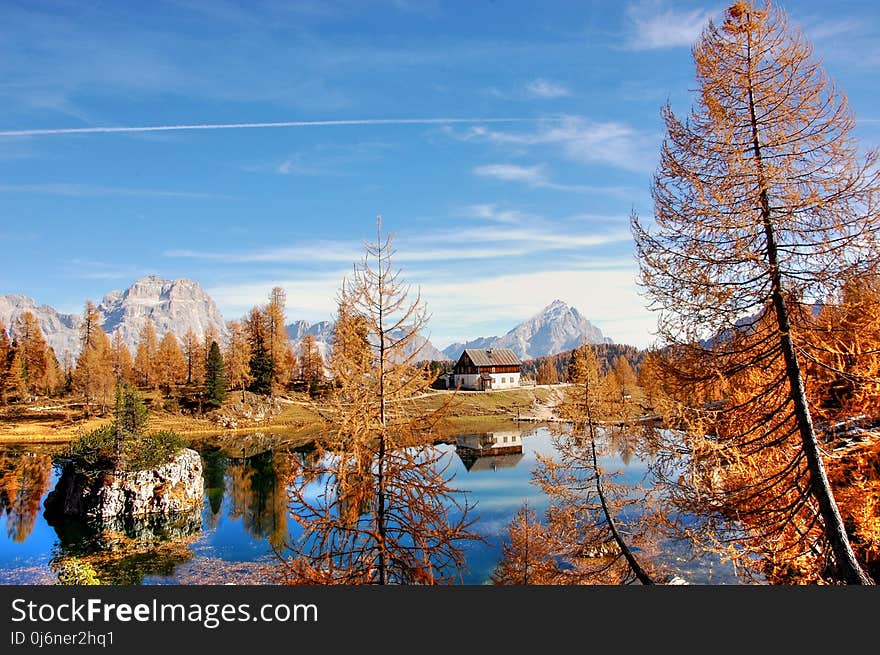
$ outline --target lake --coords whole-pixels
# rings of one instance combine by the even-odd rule
[[[0,506],[4,528],[0,537],[0,584],[53,584],[57,579],[50,562],[59,557],[100,552],[107,556],[105,581],[120,584],[272,583],[275,560],[271,546],[282,544],[297,525],[288,515],[287,496],[282,473],[293,458],[308,460],[309,453],[269,451],[248,457],[231,457],[219,450],[201,449],[205,479],[205,499],[203,511],[167,519],[146,520],[98,532],[85,523],[65,519],[61,525],[50,525],[43,514],[43,502],[60,474],[52,456],[61,450],[57,447],[0,445]],[[466,491],[476,521],[472,529],[485,537],[485,541],[466,544],[468,570],[464,575],[464,584],[485,584],[499,557],[509,522],[525,501],[540,514],[547,506],[547,498],[531,481],[538,455],[552,456],[555,451],[549,431],[545,427],[458,436],[455,443],[437,446],[451,462],[450,472],[454,473],[453,487]],[[686,545],[671,541],[662,544],[660,557],[665,565],[695,584],[738,583],[733,571],[713,557],[688,558]],[[644,480],[648,467],[625,448],[611,449],[600,461],[607,471],[620,470],[623,483],[638,484]]]

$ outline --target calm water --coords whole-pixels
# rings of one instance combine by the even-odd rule
[[[0,448],[0,507],[4,529],[0,535],[0,584],[46,584],[56,580],[50,562],[62,556],[100,552],[108,554],[104,579],[119,584],[190,584],[228,582],[270,582],[269,571],[275,560],[271,550],[298,528],[287,512],[287,500],[282,474],[291,457],[308,458],[306,453],[267,452],[248,458],[232,458],[219,451],[202,450],[205,473],[205,504],[201,513],[114,527],[113,531],[97,533],[87,525],[67,520],[61,525],[50,526],[43,514],[44,497],[53,488],[59,472],[52,464],[52,448],[7,446]],[[438,446],[452,462],[453,486],[466,491],[477,521],[472,528],[485,536],[486,542],[466,546],[468,567],[464,583],[484,584],[499,557],[508,522],[525,501],[540,514],[548,500],[530,480],[538,454],[552,455],[554,450],[549,433],[545,428],[460,436],[456,445]],[[737,582],[731,571],[712,558],[686,559],[683,544],[664,544],[664,562],[694,583],[724,583]],[[624,448],[602,459],[606,470],[621,470],[623,482],[638,484],[645,479],[646,466]]]

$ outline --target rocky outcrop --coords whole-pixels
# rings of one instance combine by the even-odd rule
[[[179,514],[202,508],[203,501],[203,469],[200,455],[192,449],[184,449],[170,462],[149,470],[126,472],[101,471],[97,472],[79,470],[72,464],[66,465],[55,488],[47,497],[45,503],[47,514],[52,514],[106,520],[123,520],[130,517]]]
[[[223,409],[214,414],[213,419],[218,426],[228,429],[234,429],[254,424],[266,423],[283,411],[282,402],[277,398],[246,392],[242,394],[234,391],[230,396],[231,402],[226,404]]]

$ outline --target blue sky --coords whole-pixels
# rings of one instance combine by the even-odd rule
[[[651,215],[649,186],[663,132],[658,113],[667,98],[678,113],[688,110],[694,80],[690,46],[709,16],[718,16],[725,3],[428,1],[413,0],[318,2],[199,0],[141,2],[0,1],[0,230],[0,293],[22,293],[65,311],[80,312],[84,303],[149,273],[197,279],[214,296],[227,319],[237,318],[279,284],[288,291],[288,319],[332,319],[337,288],[375,231],[376,214],[396,236],[397,260],[406,280],[419,287],[432,315],[429,334],[435,345],[503,332],[559,297],[576,307],[615,341],[647,346],[655,322],[634,284],[636,267],[627,221],[631,209]],[[850,98],[864,146],[880,145],[880,9],[874,2],[778,2],[806,32],[828,72]],[[28,134],[22,132],[118,126],[174,126],[318,121],[324,125],[226,129]]]

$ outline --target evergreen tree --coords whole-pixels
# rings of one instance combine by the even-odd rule
[[[249,371],[250,380],[249,390],[255,393],[266,395],[271,395],[273,387],[274,375],[273,363],[269,346],[268,333],[264,314],[255,306],[245,320],[245,329],[250,350]]]
[[[136,436],[145,434],[148,423],[148,411],[137,388],[129,384],[121,384],[117,386],[117,399],[115,411],[115,427],[128,435]]]
[[[205,395],[207,403],[210,405],[219,407],[225,399],[227,388],[224,371],[224,362],[219,347],[215,341],[212,341],[209,351],[205,375]]]

